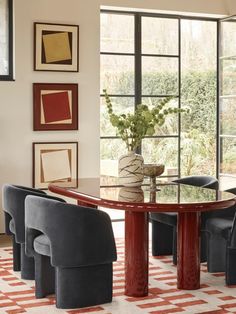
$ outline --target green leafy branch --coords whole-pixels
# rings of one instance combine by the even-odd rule
[[[129,151],[134,151],[137,147],[141,145],[142,139],[146,136],[150,136],[154,135],[156,126],[162,126],[165,122],[167,115],[175,113],[184,112],[189,112],[189,109],[170,108],[172,107],[165,108],[166,104],[173,98],[171,97],[167,97],[161,100],[160,103],[151,109],[149,109],[147,105],[139,104],[133,114],[130,113],[118,115],[114,113],[111,101],[109,96],[105,88],[103,91],[105,95],[105,100],[110,121],[113,127],[117,128],[117,135],[125,142],[126,146]]]

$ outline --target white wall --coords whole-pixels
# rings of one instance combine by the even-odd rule
[[[226,8],[227,15],[236,15],[236,1],[234,0],[225,0]]]
[[[222,0],[173,0],[169,1],[164,0],[60,0],[15,0],[15,62],[16,80],[12,82],[0,82],[0,141],[1,145],[0,156],[0,186],[6,182],[30,186],[32,182],[32,142],[45,141],[79,141],[79,177],[94,177],[99,175],[99,15],[100,5],[111,5],[121,7],[134,7],[142,9],[165,10],[218,14],[227,14],[226,7]],[[43,22],[73,24],[79,24],[80,28],[79,53],[79,73],[45,72],[33,71],[33,22]],[[34,132],[32,124],[33,109],[32,98],[32,85],[36,82],[59,83],[79,83],[79,131],[68,131]],[[0,215],[0,232],[3,232],[3,220]]]

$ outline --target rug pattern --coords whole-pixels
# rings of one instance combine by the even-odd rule
[[[67,313],[70,314],[85,313],[114,314],[145,314],[188,313],[209,314],[236,313],[236,286],[226,287],[225,282],[224,273],[210,274],[207,272],[205,263],[201,265],[201,289],[193,291],[181,291],[176,288],[176,267],[172,264],[172,260],[170,256],[166,256],[158,258],[153,258],[150,254],[149,273],[149,296],[142,298],[135,298],[124,296],[124,244],[123,239],[116,239],[118,254],[118,261],[114,263],[113,272],[113,302],[108,304],[81,309],[65,310],[60,310],[55,307],[55,297],[51,296],[41,299],[35,299],[34,294],[34,281],[22,280],[19,273],[12,270],[12,248],[0,248],[0,314],[32,313],[39,314]]]

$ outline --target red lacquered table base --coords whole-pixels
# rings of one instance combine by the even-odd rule
[[[125,214],[125,294],[128,296],[132,296],[139,297],[148,295],[148,212],[138,212],[126,211]]]
[[[144,212],[138,212],[126,211],[125,214],[125,295],[130,296],[139,297],[148,295],[148,218],[148,214]],[[180,289],[191,290],[200,289],[200,212],[178,213],[178,252],[177,275],[177,287]]]
[[[182,213],[178,213],[178,239],[177,252],[178,256],[177,261],[177,288],[181,289],[190,290],[200,289],[200,212],[184,212]]]

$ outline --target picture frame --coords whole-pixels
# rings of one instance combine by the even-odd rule
[[[78,130],[78,84],[60,83],[33,83],[33,130],[36,131],[61,130]]]
[[[67,187],[74,188],[78,187],[78,142],[33,142],[33,188],[44,189],[48,189],[48,184],[52,183],[62,187]]]
[[[46,23],[42,23],[34,22],[34,71],[51,71],[74,72],[78,72],[79,68],[79,25],[58,24]]]

